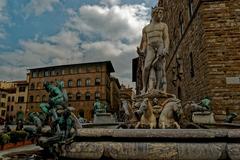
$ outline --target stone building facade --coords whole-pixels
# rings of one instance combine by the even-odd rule
[[[76,64],[56,66],[37,68],[30,69],[29,78],[28,101],[27,108],[28,112],[32,112],[39,111],[39,103],[48,101],[48,94],[43,87],[43,82],[46,81],[53,83],[57,80],[61,80],[64,81],[64,88],[67,92],[69,101],[68,105],[75,108],[75,113],[78,117],[79,114],[88,120],[92,120],[93,116],[93,105],[96,99],[99,99],[101,103],[111,105],[110,90],[110,74],[115,71],[110,61],[105,61],[103,62],[99,62]]]
[[[197,102],[206,96],[212,97],[212,106],[217,120],[223,120],[227,111],[232,111],[237,112],[240,116],[240,1],[232,0],[185,0],[181,1],[177,0],[162,0],[165,9],[164,20],[168,25],[171,44],[166,66],[168,85],[168,92],[176,94],[184,103],[189,100],[193,100]]]
[[[14,81],[16,90],[16,97],[14,111],[16,116],[16,120],[23,119],[27,118],[26,117],[26,115],[27,109],[26,111],[27,106],[28,92],[28,82],[25,80],[21,80],[23,81]]]
[[[240,1],[230,0],[170,0],[161,0],[160,4],[165,9],[163,22],[167,23],[169,28],[170,44],[169,53],[166,58],[167,62],[166,65],[168,89],[168,92],[177,95],[178,98],[182,100],[183,106],[187,101],[192,100],[198,102],[206,96],[212,97],[212,106],[216,120],[222,121],[224,118],[227,112],[237,112],[240,116]],[[133,79],[136,83],[136,90],[138,95],[142,87],[141,84],[141,57],[133,59]]]
[[[135,96],[135,92],[134,92],[132,87],[126,86],[123,84],[121,84],[120,95],[120,100],[121,98],[129,101],[132,101]]]
[[[8,81],[0,81],[0,89],[5,89],[14,88],[15,86],[16,85],[12,82]]]
[[[5,89],[1,89],[0,87],[0,117],[1,119],[5,119],[6,118],[6,114],[7,108],[6,109],[7,105],[7,94],[8,94]]]
[[[110,77],[110,93],[111,91],[110,96],[111,102],[109,110],[110,112],[114,113],[114,112],[119,110],[120,102],[120,89],[121,87],[118,79],[114,77]]]
[[[13,88],[6,89],[7,95],[6,111],[6,120],[7,122],[14,123],[16,119],[15,103],[16,97],[16,89],[15,87]]]
[[[24,120],[25,119],[25,115],[27,103],[28,89],[28,84],[26,80],[22,80],[20,81],[2,82],[2,84],[0,87],[0,117],[3,119],[5,119],[10,122],[15,123],[17,119],[18,120],[20,119]]]

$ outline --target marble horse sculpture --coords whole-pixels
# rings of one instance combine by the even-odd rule
[[[175,128],[179,129],[181,128],[178,122],[182,113],[182,109],[181,104],[179,99],[171,98],[169,99],[168,99],[163,103],[165,104],[161,113],[160,114],[159,121],[158,126],[159,124],[159,128],[165,129],[166,128]]]
[[[136,126],[134,127],[136,128],[140,128],[138,127],[145,128],[149,128],[151,129],[156,128],[157,124],[155,114],[154,116],[152,105],[149,100],[148,98],[145,98],[141,104],[140,109],[141,110],[143,110],[143,115],[141,117],[140,122],[138,122]]]
[[[128,100],[122,99],[121,100],[121,106],[124,111],[124,114],[122,119],[124,123],[125,127],[123,127],[123,125],[120,126],[124,128],[134,128],[140,119],[138,118],[137,113],[138,112],[134,112],[134,110],[132,108],[131,104]]]

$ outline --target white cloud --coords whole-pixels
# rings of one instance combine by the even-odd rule
[[[102,61],[111,60],[114,66],[116,72],[114,75],[119,78],[120,82],[125,81],[131,82],[131,68],[132,58],[136,57],[136,47],[139,45],[141,37],[141,31],[143,27],[149,20],[148,10],[143,4],[139,5],[129,5],[99,6],[95,5],[91,6],[89,5],[81,6],[77,12],[70,8],[66,10],[70,17],[60,32],[54,35],[43,38],[40,43],[38,36],[36,36],[35,40],[24,40],[20,41],[22,48],[20,51],[15,51],[15,53],[0,55],[0,60],[5,60],[6,64],[20,68],[24,66],[30,67],[56,65],[60,65],[70,63],[77,63],[95,61]],[[35,3],[32,0],[31,3]],[[112,4],[118,1],[113,2]]]
[[[4,29],[0,27],[0,39],[3,39],[6,35],[6,33]]]
[[[107,40],[113,40],[126,39],[131,42],[137,40],[141,35],[141,31],[142,27],[146,24],[146,20],[148,19],[147,12],[147,8],[142,5],[126,5],[109,7],[96,6],[84,6],[80,7],[78,15],[71,17],[70,21],[65,26],[71,29],[77,30],[83,34],[94,37],[97,35],[101,36],[102,39]]]
[[[0,0],[0,21],[4,21],[8,20],[8,18],[5,11],[5,8],[7,4],[6,0]]]
[[[26,67],[22,67],[8,66],[1,66],[0,69],[0,79],[3,80],[19,80],[26,79]]]
[[[53,43],[55,43],[61,46],[70,47],[68,48],[75,47],[79,42],[80,44],[80,41],[79,36],[77,32],[67,31],[64,30],[62,31],[56,35],[49,37],[46,39]]]
[[[6,10],[7,1],[5,0],[0,0],[0,25],[1,23],[0,28],[0,39],[2,39],[6,37],[6,31],[5,31],[3,26],[2,25],[7,23],[9,19],[7,15]]]
[[[22,59],[22,64],[27,64],[31,66],[44,65],[58,65],[76,62],[82,55],[82,54],[79,49],[80,40],[76,38],[78,37],[73,33],[67,32],[62,31],[64,32],[61,32],[57,35],[51,37],[45,38],[48,39],[44,42],[40,43],[41,42],[27,41],[22,41],[21,44],[23,48],[24,52]]]
[[[116,56],[120,55],[123,51],[125,44],[124,46],[121,42],[117,41],[119,42],[107,41],[96,41],[98,42],[94,42],[83,44],[82,46],[84,50],[92,53],[100,54],[102,56],[100,57],[112,56]]]
[[[101,4],[109,6],[117,5],[121,3],[121,0],[101,0],[100,3]]]
[[[75,10],[71,8],[67,8],[69,9],[66,9],[66,13],[70,16],[75,16],[77,14]]]
[[[25,79],[26,77],[26,70],[27,68],[38,67],[42,67],[52,65],[58,65],[76,63],[80,63],[81,58],[82,54],[77,47],[77,43],[75,47],[67,47],[66,45],[58,44],[52,44],[49,42],[39,43],[41,42],[25,41],[21,41],[20,43],[22,47],[22,50],[16,51],[12,53],[6,53],[0,54],[0,61],[2,62],[0,65],[0,79],[5,80]]]
[[[29,15],[33,13],[37,16],[41,15],[42,14],[47,11],[49,12],[53,11],[54,7],[55,4],[59,3],[59,0],[31,0],[24,8],[24,12],[28,14]]]
[[[123,5],[95,6],[89,6],[89,5],[80,7],[78,14],[75,13],[66,24],[66,28],[75,30],[89,38],[90,40],[86,42],[83,42],[82,46],[84,55],[84,60],[89,61],[96,61],[111,60],[114,66],[116,72],[115,74],[120,80],[125,82],[128,81],[128,85],[131,81],[132,66],[132,59],[137,56],[136,51],[136,47],[139,45],[141,37],[142,29],[149,21],[148,8],[147,9],[143,3],[138,5]],[[98,36],[97,40],[93,39]]]
[[[45,38],[45,42],[39,42],[30,40],[24,41],[20,41],[20,44],[22,49],[14,52],[12,53],[8,53],[0,54],[0,60],[4,62],[0,65],[21,66],[34,67],[38,66],[53,65],[58,65],[70,63],[74,63],[79,62],[79,58],[83,55],[82,54],[79,49],[80,40],[77,33],[75,33],[68,31],[62,31],[56,35],[49,37]]]

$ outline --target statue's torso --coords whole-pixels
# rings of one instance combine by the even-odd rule
[[[151,46],[157,47],[161,44],[163,44],[163,35],[164,27],[165,27],[164,23],[150,23],[149,25],[145,26],[144,31],[146,33],[147,39],[147,44]]]

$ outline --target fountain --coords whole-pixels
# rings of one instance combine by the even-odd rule
[[[143,88],[140,95],[137,95],[132,102],[122,98],[122,106],[125,113],[125,123],[118,123],[117,129],[98,127],[104,123],[109,123],[110,114],[106,113],[106,108],[102,108],[98,101],[94,104],[95,112],[94,124],[99,124],[88,127],[80,124],[76,117],[72,112],[65,104],[67,100],[61,84],[54,86],[47,83],[45,85],[46,90],[50,92],[50,100],[48,104],[42,103],[40,106],[42,113],[51,117],[51,127],[46,129],[41,126],[44,119],[35,114],[30,115],[37,128],[34,132],[39,136],[37,145],[41,146],[44,150],[49,152],[56,157],[75,159],[166,159],[164,160],[177,159],[181,160],[186,159],[228,159],[237,160],[240,156],[240,125],[228,123],[216,123],[214,119],[210,106],[211,99],[206,97],[200,103],[190,102],[181,106],[181,100],[177,99],[175,95],[166,92],[167,86],[165,68],[165,57],[168,53],[169,42],[167,25],[161,22],[163,8],[158,5],[152,9],[152,20],[143,30],[143,35],[141,44],[137,51],[140,57],[144,60],[142,77],[143,81]],[[226,122],[231,122],[235,115],[231,114],[227,117]]]

